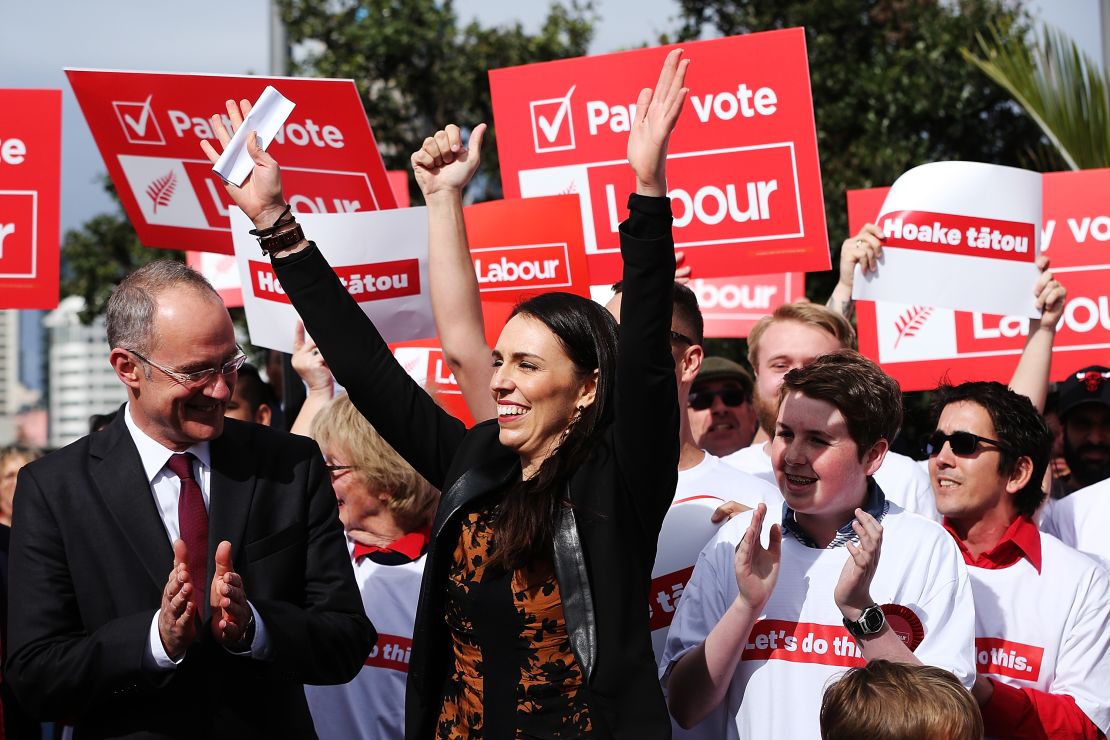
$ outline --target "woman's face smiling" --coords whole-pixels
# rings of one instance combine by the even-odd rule
[[[842,413],[831,403],[806,396],[794,390],[784,398],[780,406],[776,432],[771,448],[771,455],[777,481],[787,504],[799,514],[799,523],[805,527],[805,519],[820,523],[822,530],[831,525],[833,531],[853,518],[854,509],[864,503],[868,476],[878,469],[886,450],[886,442],[880,441],[860,459],[859,448],[851,436]]]
[[[579,372],[555,335],[540,320],[519,313],[506,324],[493,351],[494,372],[491,381],[491,392],[497,404],[500,442],[520,454],[525,479],[531,477],[543,462],[555,449],[579,409],[593,403],[596,386],[596,371],[586,375]]]

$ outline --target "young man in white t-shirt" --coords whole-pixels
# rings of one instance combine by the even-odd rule
[[[1051,434],[1029,399],[993,381],[939,387],[934,405],[935,430],[925,443],[937,506],[968,567],[975,601],[977,678],[972,691],[981,708],[987,737],[1096,738],[1110,730],[1110,579],[1099,565],[1036,527],[1032,519],[1044,496],[1041,484],[1050,456]]]
[[[754,398],[760,429],[751,445],[722,458],[728,464],[742,471],[775,483],[775,474],[771,466],[770,440],[774,433],[780,384],[786,372],[805,365],[821,355],[841,349],[855,349],[856,343],[855,332],[848,320],[841,315],[823,306],[801,302],[781,306],[755,324],[748,337],[748,358],[755,372]],[[889,451],[874,476],[890,499],[908,511],[936,519],[928,476],[912,459]]]
[[[728,522],[702,552],[671,627],[660,671],[669,686],[669,707],[680,725],[691,726],[718,711],[727,717],[727,738],[792,738],[818,736],[821,695],[827,682],[843,670],[876,659],[932,664],[950,670],[969,688],[973,680],[974,613],[967,573],[954,543],[936,523],[907,512],[887,498],[872,476],[882,463],[903,416],[899,386],[874,363],[851,350],[839,350],[785,374],[771,454],[784,503],[781,512],[769,512],[763,505]]]

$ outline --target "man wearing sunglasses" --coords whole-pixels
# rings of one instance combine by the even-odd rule
[[[695,444],[715,456],[723,457],[750,445],[757,429],[756,415],[752,398],[753,378],[742,366],[723,357],[705,357],[690,390],[687,413]]]
[[[973,382],[939,388],[934,405],[935,430],[924,441],[937,506],[968,567],[975,604],[977,678],[972,692],[982,711],[987,736],[1096,738],[1110,729],[1110,578],[1098,565],[1050,535],[1039,532],[1032,519],[1044,496],[1041,485],[1050,454],[1051,434],[1029,399],[996,382]]]
[[[81,736],[206,737],[314,737],[302,684],[342,683],[356,675],[375,640],[349,566],[334,496],[318,447],[310,440],[223,418],[244,357],[235,343],[234,329],[222,301],[204,278],[180,263],[162,259],[125,277],[109,300],[107,318],[111,362],[129,399],[111,425],[24,469],[19,478],[12,541],[7,680],[25,706],[41,719],[65,719]]]

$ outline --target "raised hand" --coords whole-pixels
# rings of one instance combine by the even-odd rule
[[[222,645],[235,652],[244,652],[250,647],[251,633],[251,610],[246,598],[241,577],[235,572],[231,559],[231,543],[223,540],[218,546],[215,555],[215,569],[210,596],[210,604],[212,612],[211,629],[214,638]]]
[[[1050,259],[1042,254],[1037,260],[1037,265],[1041,272],[1034,288],[1036,307],[1041,310],[1040,325],[1054,330],[1063,313],[1066,302],[1067,293],[1066,288],[1055,279],[1050,269]]]
[[[247,150],[256,165],[241,187],[225,182],[226,190],[236,204],[254,223],[257,228],[267,228],[273,225],[286,206],[282,190],[280,170],[277,162],[260,147],[255,133],[251,132],[247,141]],[[225,148],[252,108],[250,101],[243,99],[237,105],[233,99],[225,102],[232,129],[228,131],[219,115],[213,115],[210,120],[211,126],[221,145],[221,151]],[[200,145],[204,153],[213,164],[219,159],[220,154],[208,140],[201,140]]]
[[[163,592],[158,624],[160,638],[168,656],[176,661],[196,639],[196,613],[195,590],[190,580],[187,568],[187,552],[185,542],[178,538],[173,545],[174,563]]]
[[[881,524],[871,515],[857,507],[852,527],[859,539],[859,546],[849,542],[845,544],[851,556],[846,562],[834,591],[834,601],[846,618],[855,620],[859,618],[860,613],[874,602],[870,594],[870,586],[879,563],[883,530]]]
[[[734,568],[739,591],[738,600],[742,602],[754,613],[761,611],[775,588],[780,567],[782,534],[780,525],[776,524],[771,527],[768,548],[763,548],[761,541],[761,532],[767,510],[766,504],[760,503],[757,507],[747,530],[736,548],[734,559]]]
[[[682,49],[675,49],[668,54],[664,62],[655,89],[645,88],[641,91],[637,100],[635,117],[628,140],[627,155],[637,179],[637,193],[656,197],[666,195],[665,164],[669,137],[681,112],[689,90],[682,86],[689,60],[682,60]]]
[[[306,338],[303,322],[298,321],[295,330],[292,358],[291,362],[294,369],[307,386],[310,393],[314,391],[326,393],[329,397],[334,388],[334,377],[313,340]]]
[[[448,124],[444,129],[425,139],[421,148],[412,154],[411,162],[418,185],[426,200],[431,196],[444,192],[460,192],[470,180],[479,166],[481,146],[487,126],[483,123],[475,127],[472,131],[468,147],[463,148],[460,128],[454,124]]]

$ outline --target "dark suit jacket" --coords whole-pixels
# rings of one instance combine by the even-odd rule
[[[553,557],[572,647],[585,675],[595,737],[635,740],[671,737],[650,640],[648,600],[658,534],[676,487],[679,431],[675,369],[668,338],[671,319],[674,263],[668,201],[633,197],[631,218],[621,227],[624,284],[613,418],[594,454],[568,481],[574,516],[558,522]],[[518,455],[499,443],[497,421],[484,422],[469,430],[438,407],[400,368],[382,339],[314,247],[273,263],[283,286],[340,383],[347,389],[354,404],[405,459],[443,493],[435,519],[415,626],[406,697],[406,737],[432,738],[440,709],[445,675],[452,666],[450,637],[444,623],[444,582],[460,530],[459,513],[468,501],[500,489],[521,471]]]
[[[311,440],[228,419],[223,434],[211,443],[209,564],[219,540],[232,542],[234,566],[269,633],[274,659],[265,662],[229,654],[211,638],[208,623],[198,627],[198,638],[178,667],[165,673],[142,668],[151,623],[173,564],[172,549],[122,412],[109,427],[23,468],[18,479],[13,525],[7,678],[26,708],[45,719],[64,719],[77,724],[77,737],[209,738],[316,737],[301,684],[346,682],[357,674],[377,636],[365,615],[351,569],[334,496],[318,447]]]

